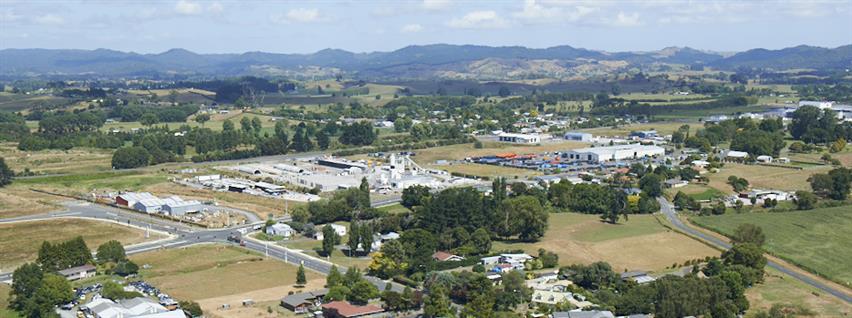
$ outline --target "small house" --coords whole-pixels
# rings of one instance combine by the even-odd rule
[[[642,271],[627,271],[629,272],[624,272],[620,274],[621,280],[626,281],[633,281],[639,284],[642,284],[652,282],[656,279],[652,277],[646,272]]]
[[[330,224],[330,225],[335,232],[341,237],[346,235],[347,233],[347,229],[345,226],[337,224]]]
[[[266,227],[265,234],[273,236],[280,236],[288,238],[292,235],[294,231],[290,225],[281,223],[277,223]]]
[[[481,258],[480,263],[480,264],[485,265],[494,265],[499,263],[501,257],[499,256],[492,256],[488,257],[485,257]]]
[[[604,311],[594,310],[590,311],[574,310],[575,311],[559,312],[554,312],[552,315],[553,318],[615,318],[615,316],[612,312],[608,311]]]
[[[432,256],[433,259],[440,262],[451,261],[461,261],[465,259],[464,257],[452,254],[447,252],[441,251],[436,251]]]
[[[66,278],[67,280],[72,281],[93,277],[96,275],[96,267],[90,264],[74,267],[58,271],[58,274]]]
[[[320,290],[298,293],[286,296],[281,301],[281,306],[290,310],[298,314],[310,312],[311,308],[320,306],[323,298],[328,293],[328,289],[320,289]]]
[[[357,306],[345,301],[334,301],[323,305],[322,306],[322,313],[324,318],[343,318],[366,317],[374,317],[384,312],[384,308],[374,305]]]
[[[756,161],[758,162],[765,163],[770,163],[773,161],[773,157],[771,156],[765,155],[761,155],[756,157]]]

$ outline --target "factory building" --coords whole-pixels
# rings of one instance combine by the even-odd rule
[[[593,136],[591,133],[579,132],[566,132],[564,135],[564,139],[569,140],[575,141],[592,142],[593,140]]]
[[[506,142],[526,144],[536,144],[541,142],[541,138],[537,135],[526,134],[502,133],[498,135],[498,140],[502,142]]]
[[[610,161],[615,161],[629,159],[638,159],[648,157],[661,156],[665,154],[665,149],[658,146],[649,146],[637,144],[631,144],[627,145],[621,145],[604,147],[586,148],[570,150],[562,154],[562,158],[571,161],[580,161],[594,163],[598,163]]]

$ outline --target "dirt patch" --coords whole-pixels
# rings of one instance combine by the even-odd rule
[[[301,292],[314,290],[323,288],[326,280],[319,278],[308,281],[308,284],[302,288],[297,288],[292,285],[286,285],[263,289],[242,293],[219,297],[203,299],[196,301],[200,304],[206,315],[213,317],[232,317],[236,318],[261,317],[280,317],[280,313],[275,309],[280,309],[280,300],[291,292],[297,293]],[[241,302],[247,299],[252,299],[256,305],[248,306],[242,306]],[[223,304],[229,304],[231,309],[222,309]],[[273,308],[273,313],[268,313],[268,307]]]

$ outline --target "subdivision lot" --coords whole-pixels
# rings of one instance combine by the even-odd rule
[[[238,307],[241,299],[253,298],[248,293],[276,288],[280,289],[265,298],[279,299],[288,294],[286,289],[295,285],[297,267],[275,259],[266,259],[262,255],[232,246],[207,244],[178,249],[158,250],[134,255],[129,257],[141,267],[146,264],[150,267],[140,270],[141,277],[172,296],[184,300],[191,299],[207,305],[205,309],[211,310],[225,303],[229,303],[233,307]],[[323,281],[320,275],[311,271],[305,271],[311,286],[316,286],[316,280]],[[232,301],[224,303],[222,299],[209,302],[203,300],[230,296],[237,295]]]
[[[653,215],[630,215],[629,220],[616,224],[610,224],[599,221],[599,216],[573,213],[551,213],[549,221],[549,227],[544,237],[537,243],[494,242],[492,249],[496,251],[503,250],[522,249],[535,255],[540,247],[557,253],[561,265],[580,263],[588,264],[597,261],[605,261],[610,263],[616,271],[633,270],[661,271],[675,263],[680,264],[688,260],[720,255],[718,251],[678,233],[671,231],[659,224]]]
[[[760,226],[768,238],[764,247],[771,253],[796,264],[810,271],[817,273],[848,287],[852,286],[852,245],[848,244],[852,241],[852,215],[848,206],[803,211],[764,213],[727,214],[718,216],[692,217],[694,223],[724,234],[731,235],[738,225],[748,223]]]
[[[111,164],[112,150],[89,148],[75,148],[68,150],[59,150],[55,149],[36,151],[24,151],[18,150],[16,143],[2,143],[0,146],[0,157],[4,157],[6,162],[13,171],[21,172],[28,168],[33,173],[48,174],[90,172],[108,170],[111,168]]]
[[[0,224],[0,267],[5,271],[37,258],[38,251],[43,241],[49,241],[53,242],[71,239],[77,236],[82,236],[91,250],[96,250],[99,245],[110,240],[117,240],[127,245],[163,238],[160,234],[150,232],[150,238],[145,239],[145,231],[109,222],[68,218],[59,218],[42,221],[20,222]]]
[[[26,187],[15,183],[0,189],[0,218],[8,218],[26,215],[37,214],[41,214],[62,209],[57,202],[57,197],[32,191]]]
[[[809,182],[806,180],[812,175],[818,173],[825,173],[833,168],[829,166],[819,166],[807,168],[800,170],[768,166],[756,165],[749,165],[733,163],[726,163],[724,167],[720,169],[720,172],[707,175],[710,181],[708,185],[725,193],[733,193],[732,187],[727,184],[728,177],[733,175],[748,180],[752,188],[770,189],[791,191],[802,190],[811,190]]]
[[[774,304],[778,303],[800,305],[813,311],[816,317],[844,317],[852,313],[852,306],[836,297],[817,290],[810,286],[777,271],[771,269],[767,269],[764,283],[755,285],[745,291],[750,304],[746,317],[750,317],[758,310],[767,310]]]
[[[710,200],[719,197],[724,196],[724,193],[714,188],[705,185],[695,184],[690,184],[683,187],[670,189],[668,191],[674,196],[677,192],[682,192],[688,195],[697,200]]]

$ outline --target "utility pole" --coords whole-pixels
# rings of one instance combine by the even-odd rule
[[[265,242],[265,257],[267,258],[269,257],[268,246],[268,242]]]
[[[151,228],[150,224],[148,224],[146,230],[145,237],[146,239],[150,237],[150,226]]]

